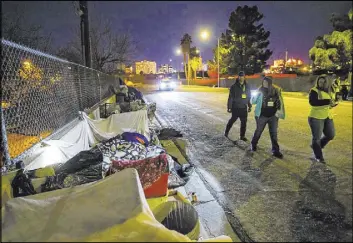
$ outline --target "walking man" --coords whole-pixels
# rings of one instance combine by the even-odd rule
[[[239,118],[241,123],[240,134],[240,139],[247,142],[247,138],[245,137],[248,112],[250,112],[252,106],[250,102],[250,89],[245,79],[245,74],[241,71],[238,76],[235,83],[231,86],[229,94],[228,102],[227,107],[227,111],[232,114],[232,115],[226,127],[225,136],[228,137],[229,132],[235,122]]]
[[[266,125],[268,124],[269,130],[272,146],[272,154],[276,157],[282,159],[284,155],[280,152],[280,148],[278,142],[278,124],[279,118],[284,119],[285,117],[284,104],[280,88],[272,84],[272,77],[264,77],[262,85],[258,90],[257,94],[251,98],[251,103],[256,104],[255,113],[256,125],[256,129],[251,142],[251,150],[256,152],[258,142]]]

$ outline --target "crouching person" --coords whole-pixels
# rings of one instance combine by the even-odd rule
[[[261,87],[258,89],[257,94],[253,95],[251,99],[251,103],[256,105],[255,112],[256,125],[256,129],[251,142],[251,151],[256,151],[258,142],[266,125],[268,125],[272,146],[272,154],[276,157],[282,159],[284,155],[280,152],[280,148],[278,142],[278,124],[279,118],[284,119],[285,117],[284,104],[280,88],[272,84],[273,82],[271,77],[264,77]]]

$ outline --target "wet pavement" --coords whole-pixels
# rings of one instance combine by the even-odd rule
[[[305,241],[329,241],[352,242],[352,151],[343,151],[336,155],[331,153],[327,158],[333,158],[343,156],[343,162],[339,163],[334,160],[328,161],[327,165],[310,161],[311,151],[307,149],[310,139],[309,135],[298,132],[287,132],[279,130],[279,141],[285,158],[281,161],[270,155],[270,140],[266,129],[259,143],[258,151],[254,153],[248,152],[249,144],[242,141],[235,141],[239,136],[239,120],[234,125],[228,139],[223,136],[226,123],[230,117],[226,110],[227,93],[181,92],[148,92],[145,97],[148,101],[157,103],[157,117],[163,125],[172,127],[181,131],[188,142],[188,156],[190,160],[196,167],[199,178],[205,183],[210,193],[216,199],[217,205],[212,201],[199,206],[204,207],[208,214],[201,216],[207,220],[207,227],[217,229],[220,223],[212,217],[213,213],[217,211],[217,206],[221,205],[231,226],[241,241],[286,241],[290,242]],[[249,113],[248,126],[246,136],[250,139],[255,128],[253,113]],[[289,102],[292,98],[285,98],[285,102]],[[206,202],[210,195],[204,195]],[[308,103],[300,100],[296,103]],[[353,142],[349,139],[343,142]]]

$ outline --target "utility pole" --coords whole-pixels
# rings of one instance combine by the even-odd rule
[[[84,61],[85,66],[92,68],[91,61],[91,55],[90,40],[89,29],[88,12],[87,1],[79,1],[80,15],[81,20],[80,24],[81,30],[81,38],[82,54]]]
[[[288,57],[288,51],[286,48],[285,57],[285,65],[284,63],[285,68],[286,68]]]
[[[219,54],[220,56],[219,52],[220,44],[219,37],[217,40],[217,44],[218,48],[216,49],[218,49],[217,53],[218,52],[217,54],[218,58],[217,63],[218,77],[217,75],[218,84],[218,88],[220,88],[220,77],[219,79],[220,75],[220,58]]]

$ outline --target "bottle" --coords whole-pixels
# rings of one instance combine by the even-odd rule
[[[194,191],[192,194],[192,203],[196,203],[198,201],[197,198],[196,194]]]

